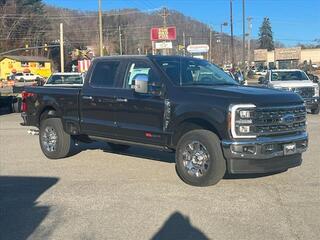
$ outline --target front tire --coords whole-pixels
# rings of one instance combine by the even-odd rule
[[[39,139],[41,148],[44,155],[50,159],[56,159],[63,158],[67,157],[70,152],[72,144],[72,140],[71,136],[64,131],[61,119],[57,118],[49,118],[41,121],[39,134]]]
[[[188,132],[182,136],[178,143],[176,151],[176,169],[179,176],[185,183],[195,186],[207,186],[217,184],[223,177],[226,171],[226,162],[223,156],[219,138],[212,132],[208,130],[193,130]]]

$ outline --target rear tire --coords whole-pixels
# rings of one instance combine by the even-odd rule
[[[108,143],[108,144],[112,150],[113,151],[117,152],[121,152],[125,151],[131,147],[127,145],[125,145],[112,143]]]
[[[224,177],[226,170],[226,162],[223,156],[219,138],[212,132],[208,130],[193,130],[188,132],[182,136],[178,143],[176,151],[176,169],[179,176],[185,183],[195,186],[207,186],[216,184]]]
[[[55,159],[64,158],[68,156],[70,152],[72,144],[72,140],[71,136],[64,131],[61,119],[57,118],[48,118],[41,121],[39,134],[39,139],[41,148],[44,155],[50,159]]]

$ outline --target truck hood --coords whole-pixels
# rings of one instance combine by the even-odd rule
[[[273,87],[283,87],[287,88],[292,87],[290,88],[303,87],[314,87],[316,84],[311,81],[307,80],[303,80],[305,81],[273,81],[269,84]]]
[[[192,94],[210,96],[214,96],[224,100],[231,104],[246,103],[251,103],[257,106],[274,106],[287,105],[300,104],[304,102],[301,97],[295,93],[288,91],[267,88],[265,87],[258,87],[248,86],[234,85],[230,86],[226,85],[221,86],[200,86],[184,87],[184,91]]]

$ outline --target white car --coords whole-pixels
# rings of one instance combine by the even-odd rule
[[[255,74],[261,76],[265,76],[267,74],[268,70],[267,70],[263,69],[265,70],[256,71]]]
[[[84,74],[75,72],[70,72],[64,73],[58,72],[52,74],[44,85],[45,86],[54,86],[71,87],[75,87],[82,86],[84,81]]]
[[[18,72],[20,73],[16,73],[14,78],[15,78],[16,81],[20,82],[24,82],[37,81],[35,80],[40,79],[44,78],[39,75],[36,75],[32,73],[24,73]]]
[[[260,83],[261,82],[265,85],[271,88],[282,90],[292,91],[298,94],[302,97],[305,102],[307,109],[311,111],[314,115],[319,113],[319,85],[310,80],[308,76],[304,71],[297,69],[283,69],[281,70],[269,70],[263,80],[258,79]]]

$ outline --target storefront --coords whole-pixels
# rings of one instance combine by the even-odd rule
[[[310,49],[302,49],[299,47],[294,48],[277,48],[273,51],[267,51],[267,49],[260,49],[254,50],[254,61],[256,68],[262,68],[260,67],[271,69],[275,68],[280,69],[285,69],[290,68],[288,69],[298,68],[301,64],[305,62],[310,63],[314,63],[320,65],[320,48]]]
[[[8,55],[4,56],[0,56],[0,79],[5,79],[13,73],[23,72],[27,72],[39,75],[43,77],[49,77],[51,74],[51,60],[47,58],[43,57],[33,56],[19,56]]]

